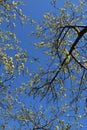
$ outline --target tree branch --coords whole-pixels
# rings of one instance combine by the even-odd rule
[[[76,61],[78,65],[80,65],[80,67],[86,69],[87,71],[87,69],[83,64],[82,66],[81,62],[79,62],[71,53],[72,58]]]
[[[56,73],[50,82],[50,86],[51,85],[59,73],[66,61],[69,55],[71,55],[73,50],[74,50],[79,41],[82,37],[87,31],[87,26],[85,26],[84,29],[83,29],[79,32],[77,37],[75,41],[72,45],[70,49],[68,56],[67,54],[60,66]]]

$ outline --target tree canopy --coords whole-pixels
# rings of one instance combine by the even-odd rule
[[[43,19],[38,23],[30,18],[30,17],[23,14],[22,10],[23,2],[18,1],[6,0],[8,1],[1,0],[0,3],[0,65],[0,93],[0,129],[9,129],[20,130],[24,129],[28,130],[71,130],[75,129],[78,130],[87,128],[85,122],[87,118],[87,42],[87,9],[87,1],[85,0],[77,2],[75,1],[71,2],[68,0],[65,1],[63,7],[59,8],[57,1],[53,0],[51,4],[55,11],[55,13],[51,11],[43,14]],[[38,56],[34,57],[29,57],[29,54],[27,53],[27,49],[22,48],[20,42],[17,37],[15,29],[18,21],[23,27],[26,21],[30,22],[30,26],[34,26],[35,28],[33,32],[28,36],[32,36],[37,39],[37,43],[34,43],[35,50],[39,51],[40,49],[42,58]],[[33,67],[32,71],[28,70],[29,66]],[[42,62],[44,56],[45,61]],[[24,78],[24,82],[20,81]]]

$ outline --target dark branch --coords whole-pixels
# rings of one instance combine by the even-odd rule
[[[80,64],[82,63],[80,62],[71,54],[72,57],[77,63],[80,67],[86,69],[87,71],[87,69],[84,65]]]
[[[59,68],[54,76],[50,82],[50,86],[51,85],[59,73],[66,61],[69,55],[73,54],[72,53],[79,41],[82,37],[87,31],[87,26],[85,26],[85,28],[80,31],[75,41],[72,45],[70,49],[68,56],[67,54],[66,56],[62,63],[61,62],[60,68]]]

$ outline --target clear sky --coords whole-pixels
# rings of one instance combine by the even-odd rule
[[[51,0],[22,0],[26,3],[25,4],[23,8],[24,13],[33,19],[37,22],[40,22],[41,21],[43,17],[42,17],[44,13],[51,11],[55,12],[55,8],[54,10],[51,4]],[[16,29],[17,35],[20,41],[21,41],[20,46],[22,46],[23,49],[27,50],[28,54],[32,56],[32,55],[37,57],[40,56],[40,59],[44,59],[41,61],[44,65],[45,63],[45,56],[44,58],[40,51],[35,51],[35,50],[32,44],[35,42],[39,42],[37,41],[39,40],[34,37],[29,37],[29,34],[32,30],[33,32],[34,27],[32,27],[28,22],[23,26],[21,26],[18,24]],[[64,5],[64,0],[58,0],[58,3],[57,3],[59,7],[65,6]],[[20,83],[23,80],[23,81],[27,81],[24,77],[24,80],[23,77],[21,78],[20,79]],[[32,68],[36,66],[31,67],[33,66],[29,67],[33,70],[36,68]],[[27,103],[28,102],[29,102],[28,98],[27,100],[26,98],[26,105]],[[25,97],[24,97],[20,97],[23,98],[24,101]],[[45,106],[45,103],[43,102],[44,104],[43,105]],[[30,104],[32,102],[31,100]],[[76,0],[72,0],[74,1]]]
[[[55,8],[54,10],[51,4],[51,0],[25,0],[27,1],[23,1],[25,2],[25,6],[23,8],[24,13],[29,16],[37,22],[40,22],[41,21],[43,17],[42,17],[44,13],[51,11],[55,12]],[[42,59],[44,59],[42,63],[45,64],[45,60],[44,57],[42,58],[43,54],[42,56],[41,52],[37,51],[35,51],[32,45],[32,43],[37,42],[38,42],[38,39],[36,39],[33,37],[29,37],[29,34],[32,30],[33,32],[34,27],[33,29],[32,26],[28,23],[27,22],[24,26],[24,27],[19,26],[17,29],[17,33],[18,37],[22,42],[21,41],[21,45],[25,50],[26,48],[29,55],[34,55],[38,57],[40,54],[40,58]],[[59,7],[63,7],[64,5],[64,0],[58,0],[58,3],[57,3]],[[75,2],[75,0],[74,0],[71,2]],[[84,122],[86,125],[85,119]]]

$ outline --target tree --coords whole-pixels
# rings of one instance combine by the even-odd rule
[[[14,101],[17,105],[17,101],[15,101],[17,97],[17,87],[15,87],[14,81],[26,70],[24,66],[25,63],[27,59],[26,52],[22,50],[22,49],[19,45],[19,41],[16,36],[15,31],[11,31],[15,28],[17,21],[17,17],[22,24],[25,22],[26,18],[26,16],[22,14],[22,10],[17,6],[24,4],[22,2],[16,1],[0,1],[0,129],[9,129],[9,121],[12,118],[9,118],[13,115],[11,115],[11,111],[15,109],[13,108],[17,106],[15,105],[14,106]]]
[[[31,91],[27,94],[32,94],[36,97],[40,96],[43,100],[47,98],[47,101],[50,102],[54,101],[58,103],[56,106],[56,115],[64,115],[63,118],[65,120],[69,119],[69,129],[80,129],[82,126],[80,120],[83,119],[85,120],[87,117],[87,50],[86,52],[87,46],[87,42],[86,44],[87,36],[87,32],[86,17],[87,9],[86,11],[87,1],[85,0],[80,2],[78,3],[80,4],[76,5],[67,0],[65,3],[64,8],[57,8],[56,3],[53,2],[54,7],[56,10],[56,15],[49,13],[43,15],[43,21],[39,24],[38,24],[36,28],[37,30],[36,34],[34,33],[35,34],[37,38],[41,38],[41,42],[37,44],[35,44],[36,48],[41,49],[48,59],[47,66],[41,65],[43,66],[39,68],[38,73],[34,74],[34,75],[31,81],[33,81],[30,90]]]
[[[23,2],[18,1],[14,0],[16,1],[8,0],[10,1],[0,1],[0,25],[1,23],[0,30],[0,128],[1,130],[12,129],[16,130],[19,129],[27,129],[31,130],[38,129],[42,129],[51,128],[53,120],[53,118],[48,120],[46,118],[41,106],[37,111],[34,107],[35,102],[31,105],[30,103],[29,106],[28,106],[26,98],[27,97],[29,102],[29,98],[31,101],[31,97],[27,96],[25,92],[27,86],[26,84],[21,82],[20,78],[24,79],[28,77],[28,74],[26,77],[25,74],[28,73],[28,69],[26,66],[26,62],[28,58],[27,54],[26,56],[26,51],[20,47],[20,42],[17,38],[15,30],[16,26],[16,23],[17,25],[19,21],[22,26],[28,19],[22,12],[21,8],[23,4]],[[22,99],[24,98],[25,100]],[[50,125],[51,122],[51,127]]]
[[[43,20],[38,24],[32,20],[29,19],[31,23],[36,25],[36,32],[31,34],[34,35],[41,41],[39,43],[35,44],[36,48],[41,50],[43,54],[42,54],[46,59],[46,65],[40,64],[39,56],[32,59],[36,67],[39,63],[38,69],[35,69],[34,72],[28,72],[26,65],[27,60],[31,60],[31,58],[28,59],[28,55],[19,45],[19,41],[16,36],[15,28],[18,21],[19,20],[23,25],[27,19],[28,21],[28,17],[24,16],[20,7],[24,3],[17,1],[12,1],[0,1],[0,22],[1,26],[0,31],[0,93],[1,91],[0,100],[0,129],[11,129],[18,130],[16,129],[43,130],[66,130],[79,129],[83,127],[85,130],[83,118],[85,120],[87,117],[87,50],[86,52],[87,47],[86,38],[87,34],[86,15],[87,11],[86,10],[87,3],[86,0],[82,1],[77,5],[73,4],[66,0],[64,7],[59,9],[55,0],[51,3],[55,9],[56,15],[49,13],[43,15]],[[20,80],[22,75],[29,81],[27,82],[17,84],[18,80]],[[13,27],[14,31],[11,31]]]

